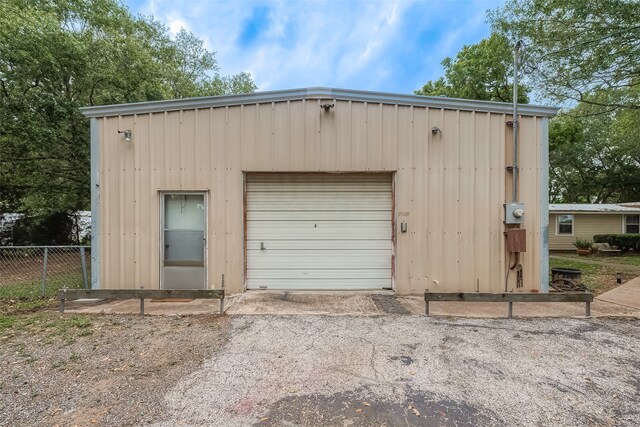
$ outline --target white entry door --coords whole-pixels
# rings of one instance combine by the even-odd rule
[[[246,190],[247,210],[247,289],[347,290],[392,288],[392,187],[390,174],[248,174]]]
[[[162,229],[161,280],[163,289],[206,289],[206,201],[204,193],[162,193]]]

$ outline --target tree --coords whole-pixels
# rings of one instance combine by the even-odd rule
[[[419,95],[440,96],[506,102],[511,102],[513,98],[512,80],[513,72],[513,46],[506,37],[500,34],[494,33],[489,37],[476,44],[464,46],[455,58],[446,57],[441,63],[444,69],[444,76],[434,81],[429,81],[420,89],[414,92]],[[524,103],[528,102],[528,87],[519,84],[518,102]]]
[[[254,91],[256,87],[248,74],[243,73],[233,76],[220,76],[215,54],[205,49],[201,40],[183,29],[173,40],[165,27],[152,19],[132,16],[128,10],[115,0],[4,0],[0,5],[0,129],[0,212],[18,212],[30,215],[49,215],[86,209],[89,205],[89,136],[88,121],[78,112],[81,106],[131,102]]]
[[[640,121],[640,111],[625,109],[610,111],[599,104],[615,102],[607,90],[589,95],[590,103],[581,103],[574,108],[558,116],[550,123],[550,198],[552,202],[581,203],[635,202],[640,194],[640,146],[635,128]]]
[[[510,0],[505,6],[488,14],[493,30],[513,40],[523,39],[526,46],[527,74],[532,85],[541,95],[556,102],[575,101],[616,109],[640,109],[640,93],[636,90],[640,85],[640,10],[637,0]],[[619,92],[618,96],[609,97],[607,101],[590,95],[604,91]]]

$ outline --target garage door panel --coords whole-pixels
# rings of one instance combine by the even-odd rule
[[[332,251],[328,250],[318,251],[287,251],[279,250],[277,251],[266,250],[262,251],[256,251],[249,254],[252,260],[251,269],[286,269],[286,268],[297,269],[325,268],[332,269],[371,269],[388,267],[388,263],[391,253],[387,250],[370,250]]]
[[[339,279],[390,280],[391,276],[391,268],[381,268],[379,269],[312,269],[302,270],[280,269],[253,269],[247,271],[247,279],[286,279],[284,278],[299,279]]]
[[[259,211],[247,210],[247,221],[389,221],[389,210],[365,211],[323,210],[319,211],[315,210],[306,210],[300,211],[296,210],[280,211]]]
[[[346,182],[339,181],[331,182],[294,183],[290,182],[280,183],[276,186],[271,182],[251,182],[247,183],[247,192],[259,192],[268,194],[273,193],[302,192],[306,193],[311,192],[377,192],[384,193],[388,191],[388,183],[384,181]]]
[[[392,273],[392,199],[390,175],[334,175],[248,174],[247,179],[247,288],[253,289],[378,289],[391,287]]]
[[[248,279],[247,284],[249,288],[258,289],[262,288],[278,290],[297,290],[301,289],[314,290],[332,290],[337,289],[364,290],[389,288],[389,278],[377,279],[344,279],[334,278],[329,280],[325,279],[312,279],[306,278],[302,280],[298,279],[284,278],[275,278],[273,279]]]
[[[375,182],[376,183],[388,183],[389,179],[389,175],[385,174],[368,173],[264,173],[256,172],[249,175],[248,185],[253,185],[267,183],[282,185],[313,185],[314,183],[355,185],[359,183]]]
[[[250,235],[251,240],[278,240],[282,238],[289,240],[325,240],[329,239],[348,240],[390,239],[391,233],[391,224],[387,221],[378,221],[342,222],[336,221],[332,222],[324,221],[255,221],[247,223],[247,227],[252,231]]]
[[[248,211],[253,211],[266,210],[270,211],[277,210],[294,210],[298,211],[303,210],[334,210],[339,209],[347,211],[370,210],[376,210],[391,211],[391,200],[388,193],[325,192],[317,193],[308,193],[302,192],[298,193],[286,192],[260,193],[252,192],[247,194],[247,201]]]
[[[303,250],[312,251],[335,250],[388,250],[391,254],[392,246],[392,242],[386,239],[374,240],[276,240],[252,240],[247,242],[247,251],[257,250],[261,250],[261,243],[263,243],[265,248],[269,251],[280,251]]]

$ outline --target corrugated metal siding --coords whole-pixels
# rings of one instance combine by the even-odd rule
[[[399,293],[419,293],[426,288],[443,291],[503,291],[506,268],[503,229],[503,203],[510,198],[510,173],[504,170],[511,161],[511,129],[504,123],[512,118],[501,114],[472,112],[334,100],[335,108],[326,113],[319,107],[320,101],[293,101],[105,118],[100,119],[101,146],[101,281],[104,288],[140,286],[156,288],[159,281],[159,190],[208,190],[209,204],[208,230],[209,285],[219,287],[223,272],[229,291],[241,291],[244,286],[244,213],[243,172],[349,172],[394,171],[396,222],[407,221],[408,233],[396,233],[396,288]],[[539,117],[521,117],[521,199],[525,202],[528,251],[522,258],[526,290],[539,287],[539,223],[538,212],[539,172],[538,139]],[[125,143],[117,129],[133,129],[133,143]],[[442,134],[431,134],[433,125],[442,129]]]
[[[593,236],[597,234],[617,234],[622,233],[623,215],[619,214],[588,214],[574,213],[573,235],[557,235],[556,214],[550,214],[549,225],[549,250],[576,250],[572,243],[578,238],[582,239],[593,240]]]
[[[379,289],[392,287],[392,195],[390,174],[351,175],[346,174],[248,174],[246,188],[247,214],[247,289]]]

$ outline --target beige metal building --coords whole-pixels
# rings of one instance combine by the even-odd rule
[[[592,240],[595,234],[638,234],[640,230],[640,203],[631,204],[550,204],[549,209],[549,250],[565,251],[569,250],[573,251],[577,248],[573,244],[577,239]]]
[[[92,170],[92,283],[94,288],[219,288],[224,273],[228,292],[241,292],[246,289],[350,290],[392,289],[401,294],[419,293],[427,289],[435,291],[483,291],[488,292],[548,290],[547,229],[548,222],[547,163],[548,121],[558,109],[527,105],[519,106],[519,198],[518,225],[507,227],[504,203],[512,201],[513,150],[512,105],[502,103],[322,88],[311,88],[247,94],[84,108],[82,113],[91,118]],[[520,226],[520,249],[510,251],[505,230]]]

